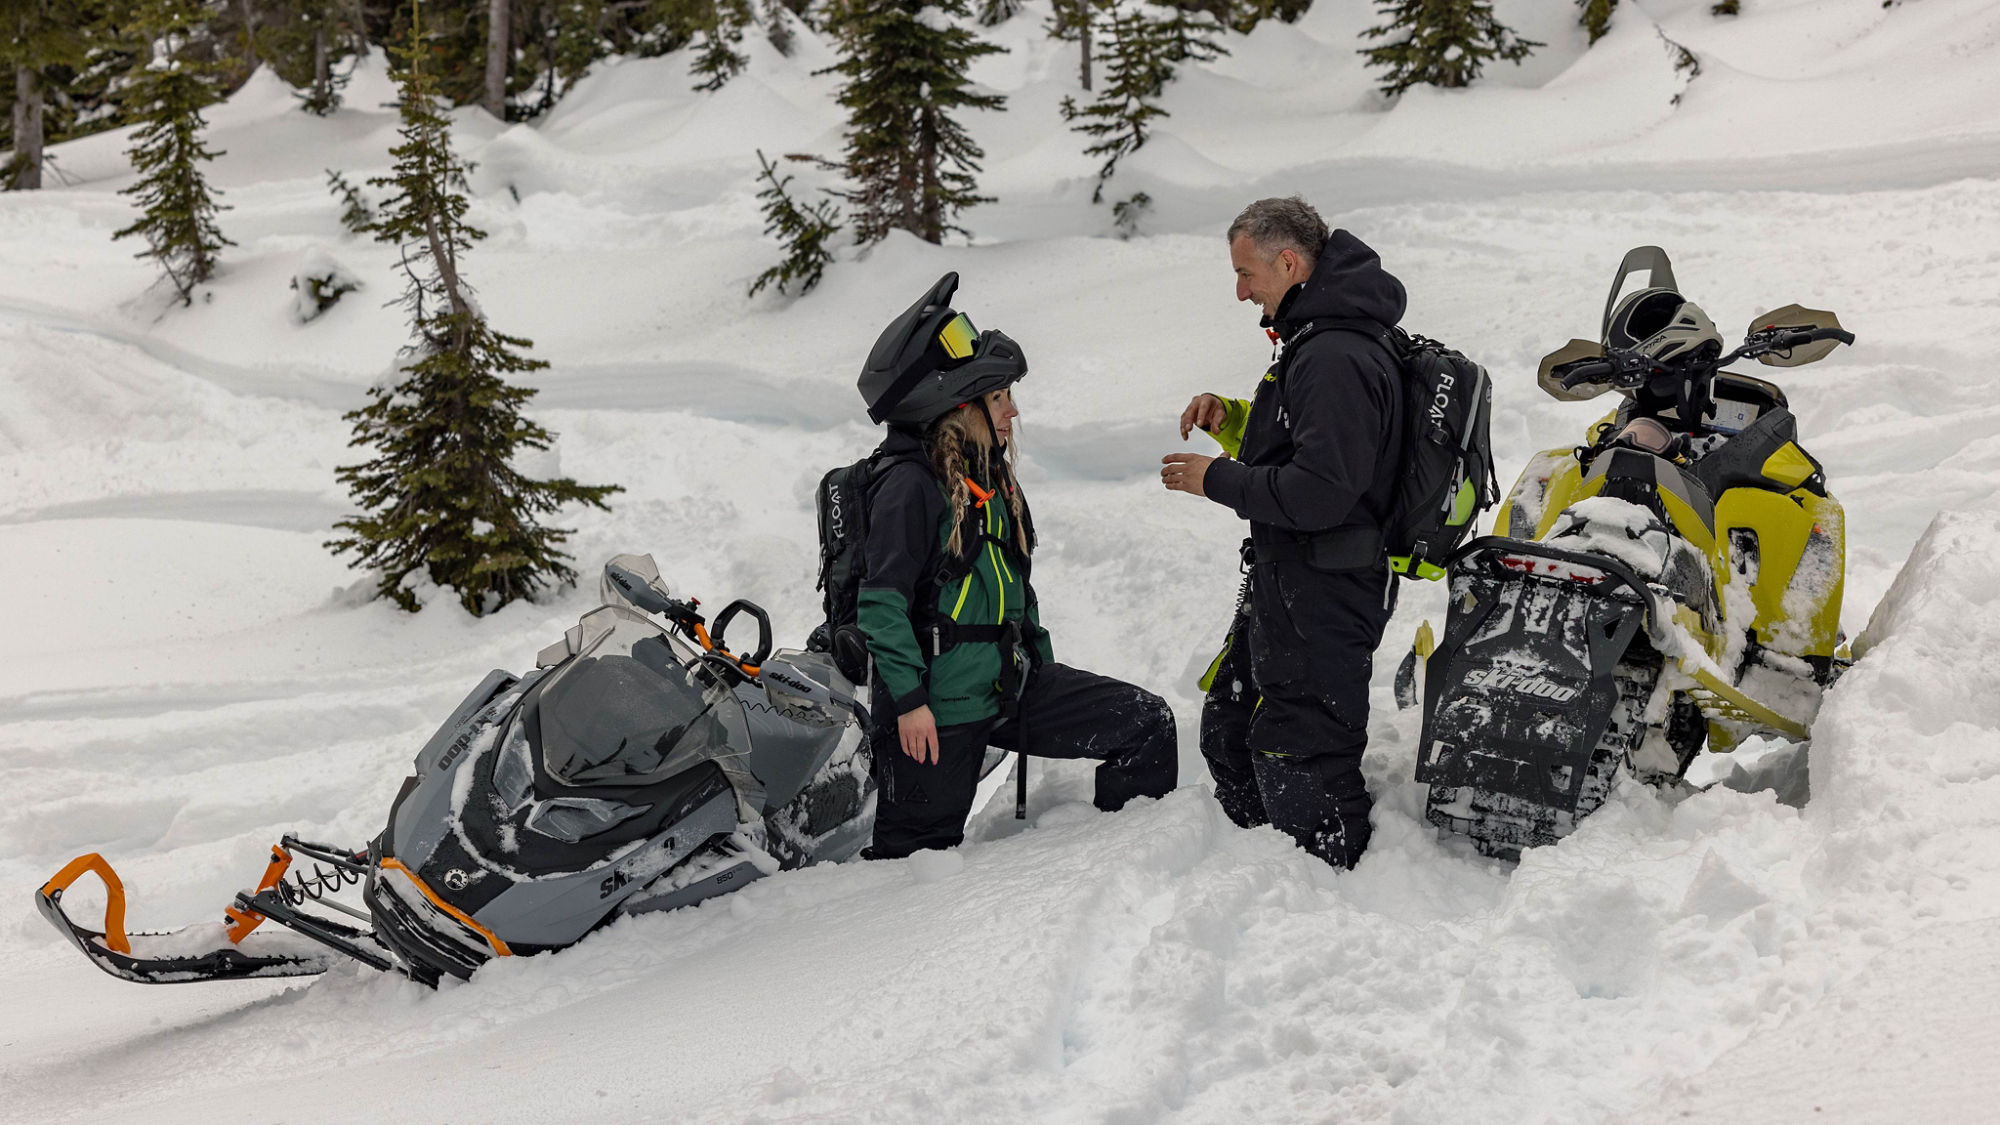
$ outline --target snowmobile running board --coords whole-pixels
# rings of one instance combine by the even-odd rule
[[[1705,717],[1715,720],[1756,726],[1795,740],[1806,740],[1809,736],[1809,729],[1805,723],[1782,714],[1758,702],[1727,683],[1710,668],[1697,666],[1684,658],[1676,658],[1677,665],[1693,678],[1697,686],[1687,692]]]
[[[231,922],[189,927],[177,931],[128,933],[124,927],[125,900],[122,882],[102,856],[94,852],[74,859],[36,892],[36,909],[102,971],[126,981],[154,984],[231,979],[307,976],[325,973],[333,964],[330,953],[271,935],[253,939],[248,932],[256,926],[230,911]],[[65,891],[85,873],[97,874],[107,890],[104,930],[92,930],[73,921],[60,904]],[[278,898],[267,886],[258,897]],[[274,859],[273,868],[282,869]]]

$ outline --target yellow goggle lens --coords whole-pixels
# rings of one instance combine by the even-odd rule
[[[961,312],[955,316],[940,329],[938,339],[947,356],[953,359],[965,359],[973,356],[978,334],[969,318]]]

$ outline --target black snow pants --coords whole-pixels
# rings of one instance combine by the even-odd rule
[[[1175,718],[1163,699],[1134,685],[1056,663],[1036,666],[1026,682],[1015,717],[939,727],[939,761],[920,764],[901,750],[894,716],[884,716],[872,732],[878,800],[871,856],[878,859],[903,857],[919,850],[954,847],[961,843],[988,745],[1010,751],[1024,749],[1030,756],[1097,760],[1094,803],[1101,809],[1114,812],[1134,797],[1161,797],[1176,788],[1178,767]]]
[[[1371,833],[1369,799],[1360,766],[1366,744],[1372,660],[1394,605],[1396,579],[1384,569],[1331,573],[1315,570],[1302,561],[1257,562],[1250,571],[1249,595],[1232,625],[1228,649],[1215,674],[1202,713],[1200,744],[1224,812],[1239,826],[1275,825],[1332,866],[1351,868],[1366,849]]]

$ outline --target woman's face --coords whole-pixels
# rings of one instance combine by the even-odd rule
[[[1005,445],[1011,437],[1013,421],[1020,415],[1008,387],[984,395],[987,414],[992,420],[996,445]]]

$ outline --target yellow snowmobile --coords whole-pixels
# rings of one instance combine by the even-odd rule
[[[1656,246],[1628,253],[1607,299],[1600,342],[1573,340],[1540,363],[1538,385],[1560,401],[1581,401],[1615,389],[1624,400],[1588,429],[1586,445],[1536,454],[1500,508],[1493,534],[1469,542],[1450,563],[1448,619],[1440,639],[1425,621],[1396,683],[1400,704],[1416,705],[1421,658],[1424,725],[1415,778],[1430,785],[1426,816],[1438,827],[1469,836],[1485,854],[1517,859],[1521,848],[1556,842],[1603,802],[1621,772],[1661,786],[1677,784],[1702,746],[1725,753],[1754,733],[1805,739],[1822,695],[1842,664],[1839,624],[1845,556],[1842,508],[1827,489],[1823,468],[1801,445],[1783,390],[1771,382],[1724,368],[1743,359],[1786,368],[1812,362],[1854,339],[1831,313],[1790,306],[1755,318],[1741,346],[1728,353],[1710,318],[1680,295],[1667,254]],[[1620,299],[1626,280],[1643,270],[1648,284]]]

